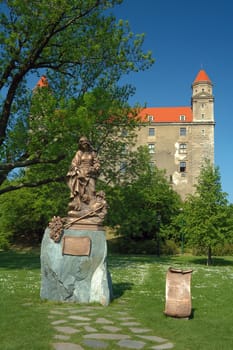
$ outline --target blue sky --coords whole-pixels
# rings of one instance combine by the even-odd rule
[[[200,69],[204,69],[214,85],[213,89],[215,98],[215,164],[219,166],[223,191],[227,192],[229,201],[233,203],[233,187],[232,183],[233,163],[233,77],[233,44],[232,40],[233,28],[233,2],[229,0],[224,0],[216,2],[208,0],[196,0],[195,2],[187,0],[124,0],[124,2],[113,11],[116,16],[129,21],[133,33],[146,33],[144,49],[151,50],[156,61],[149,70],[124,77],[123,81],[136,86],[136,92],[129,102],[133,104],[137,102],[141,104],[145,103],[148,107],[171,106],[189,106],[191,99],[191,85]]]

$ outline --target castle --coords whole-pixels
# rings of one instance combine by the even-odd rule
[[[145,108],[140,111],[139,116],[144,125],[139,129],[137,137],[137,147],[141,145],[147,145],[151,156],[151,166],[155,165],[159,168],[165,170],[167,178],[175,191],[184,199],[189,194],[194,193],[198,177],[200,173],[201,167],[207,159],[214,164],[214,128],[215,124],[214,117],[214,106],[213,85],[206,72],[202,69],[198,73],[192,85],[192,89],[191,106],[175,107],[158,107]],[[46,77],[43,75],[35,87],[49,86]]]
[[[206,72],[202,69],[198,73],[192,85],[192,89],[191,106],[173,107],[144,108],[140,113],[140,118],[143,122],[147,122],[145,127],[142,127],[138,133],[137,146],[144,145],[148,145],[152,165],[154,164],[161,169],[165,169],[167,178],[176,192],[180,194],[183,200],[188,194],[192,194],[195,190],[194,186],[197,182],[201,167],[207,158],[212,164],[214,161],[214,128],[215,124],[214,117],[214,106],[213,85]]]

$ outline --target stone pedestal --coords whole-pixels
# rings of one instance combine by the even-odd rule
[[[40,294],[42,299],[71,302],[89,303],[96,302],[104,305],[108,305],[112,297],[112,289],[111,278],[107,268],[107,245],[104,231],[65,229],[61,239],[57,244],[50,236],[50,230],[48,227],[45,231],[41,248],[41,290]]]

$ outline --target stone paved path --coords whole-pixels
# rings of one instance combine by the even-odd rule
[[[115,308],[92,305],[75,305],[60,305],[54,307],[49,316],[53,328],[55,332],[54,339],[52,345],[54,350],[86,350],[97,349],[116,350],[141,349],[145,350],[152,349],[156,350],[171,349],[175,346],[167,339],[162,338],[154,334],[154,329],[144,328],[137,319],[130,315],[130,310],[125,308],[121,305]]]

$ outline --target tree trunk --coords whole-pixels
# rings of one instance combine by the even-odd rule
[[[212,265],[212,253],[210,245],[208,248],[207,264],[207,266]]]

